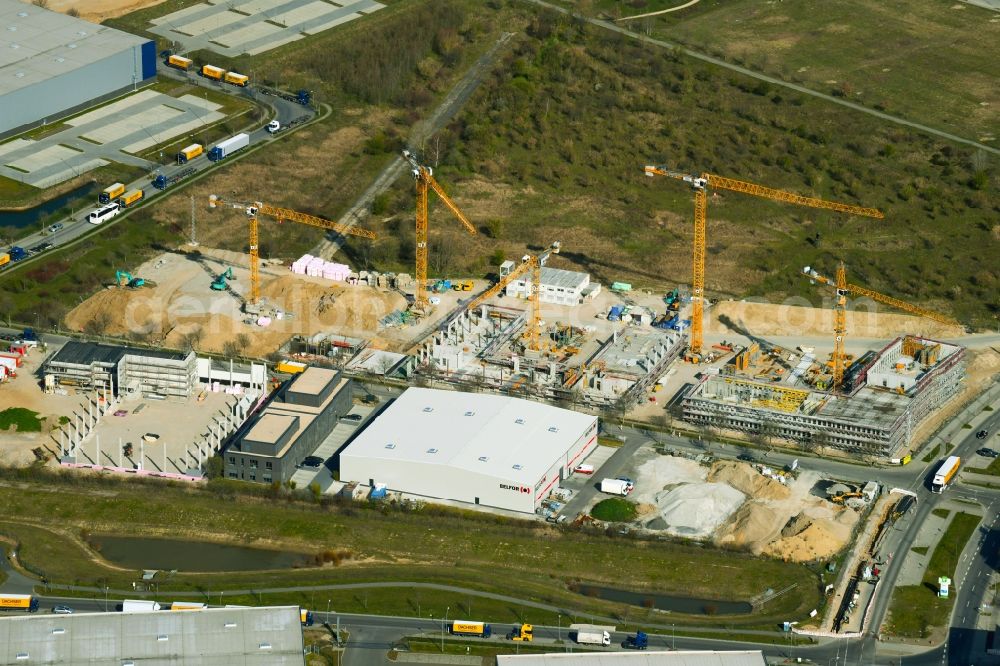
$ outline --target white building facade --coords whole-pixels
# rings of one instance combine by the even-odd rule
[[[596,295],[596,291],[588,288],[591,284],[589,274],[580,272],[551,268],[543,266],[541,270],[541,285],[540,302],[564,305],[576,305],[582,303],[586,292],[587,297],[592,297]],[[526,297],[531,279],[530,270],[525,276],[508,284],[505,292],[506,296]]]
[[[497,395],[410,387],[353,441],[340,455],[340,480],[372,485],[385,484],[389,490],[434,499],[443,499],[530,513],[597,447],[598,418],[536,402]]]

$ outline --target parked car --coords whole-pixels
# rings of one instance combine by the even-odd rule
[[[71,607],[63,605],[57,605],[52,608],[52,612],[55,614],[73,614],[74,610]]]
[[[348,414],[340,418],[345,421],[359,422],[364,418],[359,414],[355,414],[351,413],[353,414]]]
[[[749,462],[754,462],[755,460],[754,456],[749,453],[745,452],[738,455],[737,458],[739,460]]]
[[[977,454],[981,456],[993,458],[998,457],[998,452],[992,449],[988,448],[981,448],[976,451]]]
[[[323,458],[316,456],[308,456],[301,462],[301,467],[306,468],[319,468],[324,462]]]

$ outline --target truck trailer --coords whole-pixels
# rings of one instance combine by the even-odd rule
[[[624,497],[631,493],[634,488],[632,483],[623,479],[614,479],[606,478],[601,480],[600,489],[601,492],[620,496]]]
[[[208,157],[211,161],[219,161],[231,155],[232,154],[249,146],[249,135],[245,133],[240,133],[221,142],[209,150]]]
[[[961,463],[959,456],[949,456],[938,469],[934,475],[931,485],[932,492],[941,493],[948,487],[956,475]]]
[[[222,68],[210,65],[204,65],[201,69],[201,75],[206,78],[221,81],[226,73],[226,70]]]
[[[170,606],[170,611],[188,611],[203,610],[208,607],[205,603],[197,602],[185,602],[182,601],[178,602],[172,602]]]
[[[611,642],[611,634],[606,627],[581,624],[574,624],[570,626],[570,635],[578,644],[591,645],[610,646]]]
[[[181,180],[195,173],[196,169],[194,167],[190,167],[168,177],[163,174],[157,174],[153,179],[152,184],[156,189],[163,190],[169,186],[175,184]]]
[[[161,610],[161,606],[158,602],[147,600],[124,600],[122,604],[122,612],[126,613],[149,612]]]
[[[141,201],[144,195],[144,191],[141,189],[137,189],[126,193],[118,201],[118,202],[122,208],[130,206]]]
[[[491,625],[483,622],[469,621],[453,621],[450,626],[449,630],[452,635],[465,636],[470,636],[484,638],[489,638],[492,634],[492,630]]]
[[[177,153],[176,158],[178,164],[185,164],[191,160],[203,154],[203,145],[195,143],[184,148],[179,152]]]
[[[194,61],[191,59],[177,55],[170,55],[167,59],[166,64],[169,66],[186,71],[190,68]]]
[[[224,77],[224,82],[241,87],[246,87],[249,82],[249,77],[235,72],[227,72]]]
[[[37,612],[39,607],[39,602],[37,598],[32,595],[18,594],[0,594],[0,610],[7,610],[24,611],[32,613]]]
[[[99,203],[103,204],[107,204],[120,196],[125,192],[126,188],[125,184],[121,183],[115,183],[107,188],[99,194]]]

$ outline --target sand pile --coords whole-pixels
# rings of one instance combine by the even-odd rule
[[[831,509],[824,505],[834,506],[823,501],[823,505],[816,505],[797,515],[782,529],[782,537],[766,546],[761,552],[766,555],[797,562],[804,562],[830,558],[841,550],[850,537],[851,531],[858,519],[858,514],[849,509],[837,507]],[[817,514],[827,516],[816,518]]]
[[[671,490],[659,493],[656,497],[656,503],[667,526],[666,531],[671,534],[691,538],[701,538],[708,537],[742,505],[746,498],[744,494],[728,485],[721,483],[699,483],[684,484]]]
[[[707,470],[695,461],[676,456],[657,456],[640,465],[637,471],[636,490],[632,496],[634,501],[642,503],[654,503],[656,495],[666,488],[678,484],[705,481]]]
[[[786,486],[768,477],[763,476],[748,464],[732,461],[719,461],[713,465],[707,477],[708,481],[728,484],[748,496],[757,499],[784,499],[790,497],[790,491]]]
[[[710,318],[705,327],[712,332],[725,333],[734,327],[746,330],[758,335],[805,336],[828,336],[834,325],[833,309],[826,309],[772,304],[731,301],[723,301],[714,305],[709,311]],[[883,312],[877,311],[856,310],[847,312],[847,328],[854,337],[891,338],[903,333],[917,333],[928,336],[949,338],[965,334],[961,327],[944,325],[925,318]]]
[[[379,320],[392,311],[406,307],[405,299],[396,292],[383,292],[371,287],[358,285],[352,286],[328,281],[318,282],[302,276],[288,276],[276,277],[262,286],[261,293],[269,302],[291,313],[306,327],[313,327],[371,331],[377,330]]]
[[[764,547],[779,535],[783,517],[779,511],[762,502],[756,501],[749,501],[742,506],[732,517],[729,523],[719,530],[715,542],[720,545],[733,545],[748,548],[752,553],[759,554]]]

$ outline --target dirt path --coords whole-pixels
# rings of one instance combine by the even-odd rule
[[[620,22],[665,14],[681,10],[697,4],[701,0],[688,0],[690,1],[682,5],[671,8],[640,14],[616,19],[616,22]]]

